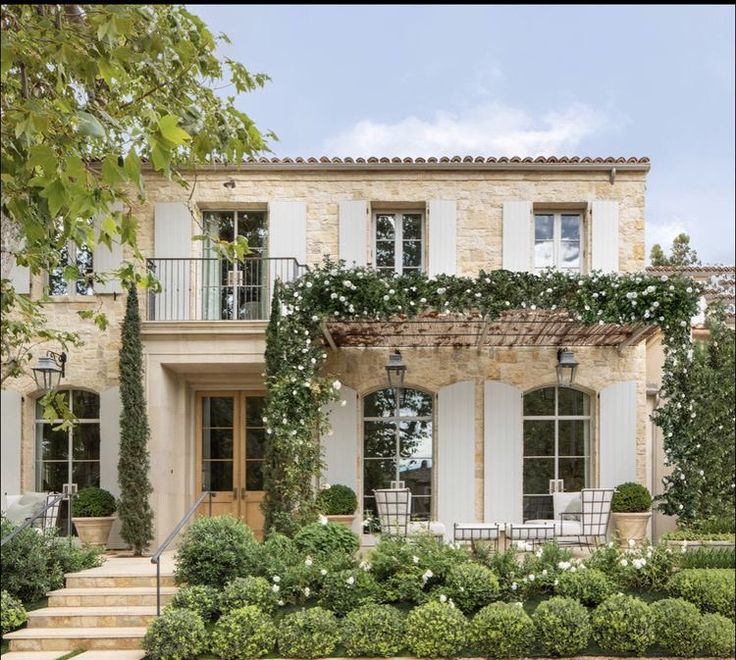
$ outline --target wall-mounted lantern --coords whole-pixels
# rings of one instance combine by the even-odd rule
[[[65,374],[65,366],[67,359],[66,352],[56,353],[52,351],[47,351],[46,355],[39,358],[37,364],[32,369],[35,381],[38,387],[46,392],[54,390],[58,387],[61,379]]]
[[[566,348],[560,348],[557,353],[557,364],[556,368],[558,385],[562,387],[569,387],[573,385],[578,364],[575,360],[573,352]]]

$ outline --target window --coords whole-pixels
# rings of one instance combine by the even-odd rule
[[[570,388],[551,387],[532,391],[523,396],[523,519],[553,519],[552,492],[561,491],[574,492],[590,486],[590,397],[584,393]]]
[[[67,430],[54,430],[61,420],[51,421],[43,419],[43,408],[39,402],[36,407],[36,435],[37,439],[36,462],[36,490],[47,492],[61,492],[64,483],[76,483],[80,489],[90,486],[100,486],[100,409],[99,396],[95,393],[79,390],[68,390],[66,394],[68,407],[78,419],[78,424]]]
[[[49,273],[49,295],[56,296],[73,294],[82,295],[94,295],[92,276],[93,268],[93,255],[87,246],[77,246],[74,242],[70,242],[61,249],[59,265]],[[81,278],[69,281],[65,277],[65,272],[70,266],[76,267]]]
[[[549,213],[541,212],[534,215],[534,268],[539,271],[548,268],[553,268],[576,272],[581,272],[581,247],[582,219],[580,213]]]
[[[364,445],[363,464],[364,512],[370,511],[377,516],[373,493],[373,489],[390,488],[390,481],[403,481],[412,494],[411,517],[418,520],[430,520],[432,505],[433,425],[432,417],[433,401],[432,395],[416,389],[404,389],[401,404],[397,409],[393,389],[383,389],[366,396],[364,400]]]
[[[423,254],[424,248],[424,231],[423,212],[384,211],[376,213],[374,217],[375,237],[375,265],[377,270],[392,273],[422,272],[424,266]]]

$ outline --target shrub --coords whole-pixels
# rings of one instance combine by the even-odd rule
[[[303,527],[294,535],[294,541],[299,551],[316,558],[326,558],[336,554],[344,555],[351,557],[356,553],[359,547],[358,537],[346,527],[342,525],[329,522],[325,524],[313,523]]]
[[[624,550],[612,543],[595,550],[585,563],[588,569],[596,568],[605,574],[621,589],[645,590],[661,591],[665,589],[669,579],[677,569],[677,557],[670,547],[663,545],[650,546],[646,545],[629,550]]]
[[[534,646],[535,638],[535,628],[531,618],[526,614],[520,602],[516,603],[493,603],[480,610],[473,619],[471,625],[471,637],[477,650],[484,656],[507,657],[518,657],[528,655]]]
[[[595,606],[601,603],[613,593],[614,589],[613,585],[607,576],[598,569],[586,569],[573,572],[562,572],[559,576],[555,592],[561,596],[578,600],[586,606]]]
[[[7,591],[3,590],[0,594],[0,613],[2,636],[18,628],[27,621],[27,616],[26,611],[21,601],[11,595]]]
[[[250,529],[240,521],[228,515],[215,517],[204,517],[196,519],[185,532],[177,550],[175,576],[178,583],[203,584],[219,588],[235,577],[252,574],[258,565],[258,544]]]
[[[343,640],[348,656],[386,657],[399,654],[403,647],[403,640],[405,628],[404,618],[400,611],[390,605],[366,604],[348,613],[342,624]]]
[[[321,490],[316,499],[316,502],[320,512],[326,515],[349,515],[354,514],[358,506],[356,494],[352,489],[344,485],[337,484],[325,489]]]
[[[287,568],[295,565],[301,561],[301,555],[293,540],[283,534],[277,533],[272,533],[268,537],[260,546],[260,551],[259,572],[270,579],[270,576],[283,574]]]
[[[207,640],[204,624],[200,616],[191,610],[183,609],[166,608],[159,617],[155,618],[148,628],[143,640],[143,648],[151,660],[184,660],[188,658],[195,657],[204,650]]]
[[[72,501],[72,513],[74,517],[110,517],[116,510],[116,501],[113,495],[109,491],[95,487],[88,487],[79,491]]]
[[[458,655],[465,646],[468,638],[468,622],[460,610],[447,603],[432,601],[415,608],[408,615],[406,625],[406,642],[410,650],[419,657],[449,657]]]
[[[247,605],[223,615],[215,624],[211,637],[211,647],[213,652],[220,657],[236,660],[245,660],[262,657],[272,652],[275,645],[276,629],[270,617],[254,605]]]
[[[682,552],[679,559],[679,564],[681,568],[736,568],[736,551],[732,548],[724,548],[724,549],[705,547],[700,547],[695,549]]]
[[[736,541],[736,536],[733,532],[707,533],[690,528],[673,531],[662,534],[661,541],[725,541],[733,543]]]
[[[639,599],[628,595],[618,594],[606,600],[594,610],[591,618],[593,630],[593,636],[596,642],[605,651],[621,653],[635,653],[640,656],[656,641],[655,628],[655,615],[648,605]]]
[[[733,621],[719,614],[703,614],[701,618],[700,639],[700,653],[705,656],[732,657],[736,648],[735,630]]]
[[[220,597],[220,609],[224,613],[239,609],[245,606],[257,606],[265,613],[273,613],[277,607],[279,596],[270,583],[264,577],[238,577],[228,583],[224,588]]]
[[[627,482],[618,486],[614,493],[611,504],[611,511],[615,513],[641,513],[651,511],[652,499],[647,487],[634,482]]]
[[[731,515],[714,515],[701,519],[695,520],[690,524],[690,528],[695,531],[705,534],[720,535],[730,534],[732,539],[736,531],[736,519]]]
[[[180,588],[174,595],[169,606],[178,609],[187,609],[196,613],[206,622],[215,620],[220,612],[219,600],[221,596],[216,588],[205,585],[192,585]]]
[[[668,653],[678,656],[690,656],[699,654],[701,627],[702,629],[701,615],[697,607],[693,604],[681,599],[665,599],[653,602],[650,607],[654,615],[655,634],[658,644]]]
[[[446,586],[447,593],[461,610],[467,614],[488,604],[497,598],[500,590],[498,578],[489,568],[475,563],[470,562],[463,564],[459,564],[452,567],[447,577]]]
[[[587,611],[578,601],[567,598],[554,597],[541,603],[533,613],[532,618],[536,628],[538,640],[544,652],[555,655],[575,655],[587,646],[591,633],[591,629]]]
[[[681,597],[697,605],[703,612],[718,613],[728,617],[734,620],[734,600],[736,596],[734,583],[735,571],[731,569],[685,569],[672,576],[668,584],[668,590],[670,594]]]
[[[343,615],[360,606],[376,601],[379,589],[375,580],[371,574],[361,569],[345,570],[330,573],[326,576],[322,585],[320,604],[324,607],[331,610],[339,615]]]
[[[279,653],[282,657],[301,658],[311,658],[331,656],[340,640],[340,632],[338,623],[333,613],[319,607],[315,607],[310,609],[294,612],[286,616],[281,620],[277,632]]]

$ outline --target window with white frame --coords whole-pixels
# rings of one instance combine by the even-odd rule
[[[381,211],[374,214],[374,238],[375,266],[378,271],[399,273],[420,272],[424,270],[424,214],[419,211]]]
[[[59,263],[49,274],[49,295],[53,296],[72,295],[94,295],[93,281],[92,277],[93,269],[93,252],[85,245],[79,246],[71,241],[61,249]]]
[[[548,268],[552,268],[574,272],[582,272],[582,214],[578,212],[535,212],[534,217],[534,268],[538,271]]]

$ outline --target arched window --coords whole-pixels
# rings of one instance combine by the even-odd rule
[[[431,394],[415,389],[403,389],[400,406],[396,405],[393,389],[383,389],[367,395],[364,400],[364,437],[363,470],[364,512],[371,511],[376,514],[373,489],[390,488],[390,481],[403,481],[412,494],[412,519],[427,520],[431,517],[432,505],[433,425],[433,398]]]
[[[39,402],[36,407],[36,490],[46,492],[61,492],[64,483],[76,483],[79,489],[90,486],[100,486],[100,426],[99,413],[100,409],[99,396],[92,392],[77,390],[66,390],[67,404],[79,422],[71,428],[63,430],[54,430],[61,420],[50,421],[43,418],[43,408]]]
[[[523,412],[524,416],[523,425],[523,513],[524,519],[553,519],[552,492],[559,491],[574,492],[590,486],[591,427],[590,406],[590,397],[583,392],[569,388],[550,387],[531,391],[524,395]]]

